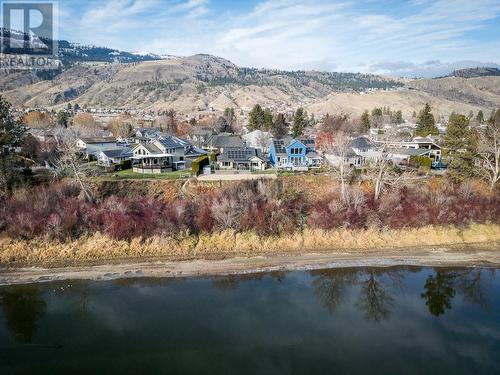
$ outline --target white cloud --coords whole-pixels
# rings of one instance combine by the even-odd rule
[[[248,14],[240,11],[237,5],[215,10],[216,0],[108,0],[85,13],[79,26],[79,38],[127,50],[149,50],[153,52],[186,55],[196,53],[211,53],[227,58],[240,65],[288,69],[328,69],[369,71],[384,62],[410,61],[413,65],[402,70],[411,75],[422,70],[420,65],[429,60],[454,61],[462,62],[467,60],[500,62],[500,36],[492,31],[492,36],[475,34],[487,27],[500,31],[492,25],[500,16],[500,3],[495,0],[439,0],[435,1],[415,0],[402,5],[405,11],[398,12],[383,8],[380,3],[367,1],[287,0],[270,0],[258,2]],[[386,74],[399,74],[403,68],[389,69],[385,67]],[[444,62],[435,69],[442,69]]]

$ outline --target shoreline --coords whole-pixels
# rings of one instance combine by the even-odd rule
[[[298,254],[285,254],[287,253],[250,256],[236,256],[218,260],[199,259],[178,261],[161,259],[115,259],[94,264],[59,267],[0,266],[0,286],[38,283],[45,282],[77,280],[104,281],[128,278],[183,277],[201,277],[221,275],[232,275],[280,271],[299,271],[332,268],[411,266],[444,267],[500,267],[500,242],[464,245],[432,246],[407,248],[375,249],[369,252],[349,251],[310,252]]]

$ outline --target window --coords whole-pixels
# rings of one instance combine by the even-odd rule
[[[224,162],[221,164],[225,167],[229,167],[230,166],[230,162]]]

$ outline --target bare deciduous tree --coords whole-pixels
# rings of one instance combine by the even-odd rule
[[[495,116],[496,118],[489,122],[485,130],[480,133],[479,155],[481,156],[482,162],[482,166],[481,170],[482,174],[488,181],[490,185],[490,189],[493,191],[497,183],[500,179],[500,116]]]
[[[367,174],[365,178],[373,182],[374,188],[374,200],[377,201],[380,197],[383,191],[386,186],[399,186],[403,185],[414,178],[413,173],[407,171],[400,173],[393,168],[391,164],[391,160],[386,149],[387,147],[385,141],[378,144],[377,150],[380,155],[373,163],[368,166]]]
[[[80,187],[82,192],[87,200],[91,202],[93,201],[92,190],[91,191],[89,176],[92,172],[88,163],[83,163],[82,158],[76,143],[77,138],[73,132],[66,129],[60,128],[56,135],[58,155],[55,165],[56,167],[55,172],[58,178],[67,177],[76,181]]]
[[[347,182],[348,178],[352,172],[353,167],[349,162],[349,154],[351,150],[349,137],[344,132],[340,132],[327,144],[324,145],[326,149],[327,158],[333,168],[335,175],[335,177],[339,179],[341,184],[341,198],[343,203],[347,203],[348,198],[347,189]]]

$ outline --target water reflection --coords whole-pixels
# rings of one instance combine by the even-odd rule
[[[0,289],[0,301],[5,319],[6,326],[15,338],[18,343],[25,344],[31,343],[37,328],[37,323],[42,317],[46,310],[46,303],[41,294],[37,286],[17,286],[13,287]]]
[[[426,309],[432,316],[441,317],[452,309],[458,295],[465,303],[477,306],[485,310],[491,308],[491,284],[495,277],[495,271],[484,269],[423,269],[416,267],[409,268],[365,268],[335,269],[312,271],[307,274],[300,274],[300,285],[305,287],[305,293],[311,297],[311,288],[315,298],[331,314],[336,314],[342,306],[354,308],[367,322],[380,323],[390,318],[398,304],[398,299],[405,296],[408,287],[405,278],[410,278],[415,289],[412,300]],[[57,286],[45,284],[25,286],[17,286],[0,288],[0,303],[6,328],[19,344],[31,343],[47,309],[47,303],[44,298],[55,294],[65,301],[66,306],[73,306],[85,319],[102,319],[101,315],[95,313],[95,306],[102,306],[103,299],[96,295],[95,285],[102,284],[85,282],[72,282]],[[288,282],[287,272],[274,272],[215,277],[208,281],[215,290],[228,292],[228,296],[234,295],[245,294],[245,298],[252,298],[237,288],[243,284],[254,287],[250,282],[265,282],[275,285],[284,281],[287,287],[279,290],[288,291],[294,278]],[[108,283],[128,295],[133,295],[132,287],[138,290],[151,288],[158,292],[158,296],[168,295],[163,292],[183,285],[182,280],[164,278],[160,279],[137,278],[118,280]],[[267,287],[263,283],[253,290]],[[114,298],[111,291],[108,297]],[[410,277],[412,273],[418,274],[414,277]]]
[[[445,313],[446,310],[452,308],[452,300],[455,296],[454,281],[456,276],[453,272],[437,271],[435,276],[429,276],[426,281],[424,286],[425,292],[421,294],[429,311],[432,315],[439,316]]]
[[[417,267],[400,269],[335,269],[314,271],[310,272],[314,279],[312,283],[317,297],[324,307],[331,313],[337,311],[341,305],[347,302],[347,292],[353,290],[358,294],[353,305],[361,312],[367,320],[374,322],[382,322],[390,317],[397,293],[397,289],[401,287],[404,280],[404,271],[417,272],[422,270]],[[421,295],[430,314],[440,316],[452,309],[452,302],[457,293],[461,295],[466,302],[486,309],[490,306],[488,289],[495,274],[495,270],[473,269],[454,270],[442,269],[433,269],[434,273],[426,278]]]
[[[314,277],[313,285],[316,295],[324,306],[331,312],[336,311],[346,300],[347,291],[354,287],[359,287],[358,296],[354,305],[359,310],[362,312],[367,320],[375,322],[380,322],[388,318],[390,315],[394,299],[390,289],[396,286],[400,286],[404,275],[400,271],[391,269],[332,269],[328,270],[312,271],[311,273]]]

